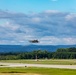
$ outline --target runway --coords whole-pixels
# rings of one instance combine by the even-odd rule
[[[36,67],[49,68],[55,68],[68,69],[76,69],[76,65],[53,65],[41,64],[30,64],[18,63],[0,63],[0,67]]]

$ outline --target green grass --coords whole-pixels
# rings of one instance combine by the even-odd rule
[[[56,69],[42,68],[38,68],[30,67],[26,67],[24,68],[0,68],[0,73],[6,73],[4,74],[9,73],[26,73],[24,74],[28,73],[32,73],[44,75],[75,75],[76,74],[76,70],[64,69]]]
[[[52,59],[48,60],[41,60],[37,61],[33,60],[0,60],[0,62],[4,62],[15,63],[22,63],[35,64],[50,64],[63,65],[76,65],[76,59]]]
[[[60,69],[46,68],[41,68],[29,67],[26,67],[22,68],[0,68],[0,75],[1,75],[2,72],[4,75],[7,73],[9,75],[13,75],[14,73],[21,73],[19,75],[21,74],[22,75],[22,73],[24,74],[28,73],[26,74],[30,73],[34,74],[47,75],[75,75],[76,74],[76,70],[71,69],[73,70],[69,69]],[[0,60],[0,62],[13,63],[23,63],[36,64],[50,64],[63,65],[72,65],[70,64],[75,65],[76,65],[76,59],[71,60],[73,59],[65,59],[67,60],[63,59],[58,60],[60,59],[51,59],[49,60],[41,60],[37,61],[33,60]],[[3,66],[3,65],[2,64],[2,66]],[[19,74],[17,74],[17,75],[18,75]]]

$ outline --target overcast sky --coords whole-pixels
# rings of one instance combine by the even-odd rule
[[[39,45],[71,45],[76,44],[76,0],[0,0],[0,44],[4,44],[19,45],[30,45],[29,40],[38,39],[40,41]]]

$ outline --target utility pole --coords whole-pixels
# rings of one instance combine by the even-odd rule
[[[29,40],[30,43],[39,43],[39,41],[37,40]],[[37,62],[38,60],[38,54],[37,56],[38,52],[37,50],[36,52],[35,55],[36,53],[35,58]]]

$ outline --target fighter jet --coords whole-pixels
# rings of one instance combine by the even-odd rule
[[[37,40],[29,40],[29,42],[34,43],[39,43],[39,41]]]

